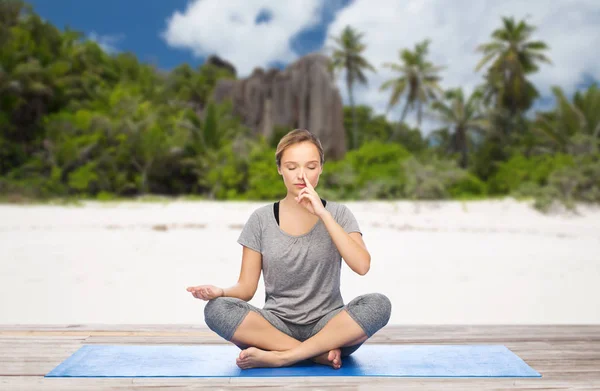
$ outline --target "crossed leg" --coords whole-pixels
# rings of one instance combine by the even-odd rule
[[[276,329],[266,320],[259,315],[251,311],[241,323],[234,334],[231,341],[243,349],[236,361],[237,365],[243,369],[258,367],[273,367],[288,366],[300,361],[311,358],[317,362],[337,368],[341,367],[341,347],[351,346],[362,343],[368,338],[361,326],[350,316],[345,309],[337,314],[315,335],[303,342],[297,340]]]
[[[205,307],[205,320],[208,327],[225,339],[232,342],[242,349],[236,363],[242,368],[286,366],[308,359],[337,368],[341,366],[341,354],[349,355],[372,335],[386,325],[390,318],[391,310],[391,302],[386,296],[379,293],[369,293],[355,298],[337,313],[331,313],[318,321],[313,330],[316,334],[301,342],[290,336],[291,332],[283,331],[287,326],[276,317],[267,321],[268,311],[261,317],[262,311],[240,299],[227,297],[212,299]],[[279,321],[282,325],[274,326]]]
[[[271,351],[278,354],[282,352],[294,352],[300,358],[287,365],[309,358],[320,364],[329,365],[336,369],[341,367],[341,347],[352,346],[363,342],[368,338],[359,326],[343,311],[330,320],[325,327],[314,336],[305,341],[301,342],[277,329],[263,317],[254,311],[249,311],[247,315],[237,328],[231,340],[234,344],[243,349],[236,361],[237,365],[244,369],[259,366],[279,366],[277,365],[270,365],[257,361],[257,355]],[[316,341],[306,344],[322,333],[341,313],[345,313],[350,320],[361,331],[353,333],[358,337],[345,340],[345,343],[334,345],[330,344],[328,349],[319,348],[317,353],[312,353],[316,350],[310,346]],[[337,326],[345,329],[344,323]],[[335,330],[329,332],[340,333]],[[300,349],[298,352],[293,349]]]

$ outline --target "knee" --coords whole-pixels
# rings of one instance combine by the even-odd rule
[[[210,329],[218,333],[219,333],[220,329],[231,321],[231,318],[237,308],[239,308],[239,303],[240,299],[228,297],[220,297],[208,301],[204,308],[204,316],[205,322]]]
[[[390,300],[385,294],[378,293],[371,294],[374,305],[377,309],[377,313],[381,319],[382,327],[388,323],[391,316],[392,305]]]
[[[392,305],[390,300],[386,295],[379,293],[371,293],[362,296],[360,302],[369,309],[369,317],[373,323],[373,327],[377,330],[381,329],[388,323],[391,316]]]

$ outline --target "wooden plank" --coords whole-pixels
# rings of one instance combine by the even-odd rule
[[[443,379],[409,378],[337,377],[333,378],[313,377],[304,377],[300,379],[282,378],[127,378],[46,378],[40,376],[0,376],[0,389],[12,390],[55,389],[68,390],[81,389],[92,390],[106,389],[106,386],[121,387],[125,389],[140,389],[164,387],[182,389],[196,389],[200,386],[220,389],[277,388],[311,389],[317,388],[354,389],[379,389],[383,388],[406,389],[423,389],[482,390],[516,389],[520,390],[535,389],[593,389],[598,390],[600,383],[598,378],[590,379],[588,373],[581,378],[573,378],[548,380],[544,379],[506,379],[502,378],[486,379],[466,378]]]
[[[377,390],[382,388],[407,390],[422,389],[469,390],[536,389],[547,389],[551,387],[555,389],[582,389],[594,387],[594,383],[585,380],[564,382],[556,382],[552,384],[543,384],[539,379],[523,382],[519,379],[504,379],[500,378],[492,379],[426,379],[404,378],[355,378],[349,377],[331,378],[308,377],[302,378],[302,382],[293,382],[293,389],[312,389],[316,387],[320,389],[372,389]],[[277,388],[291,388],[289,379],[232,378],[227,389],[240,389],[270,387]],[[143,379],[137,378],[132,381],[134,386],[138,384],[157,386],[163,385],[159,379]]]
[[[61,340],[66,341],[83,340],[89,336],[89,333],[84,335],[22,335],[6,335],[0,336],[0,343],[5,342],[26,340],[32,343],[44,343],[47,341],[59,341]]]
[[[228,342],[215,334],[207,338],[165,337],[155,336],[141,337],[134,336],[120,337],[101,337],[91,336],[83,341],[85,343],[115,343],[134,344],[138,343],[161,344],[167,343],[180,344],[228,344]],[[551,342],[545,341],[531,341],[519,342],[511,341],[507,342],[497,343],[505,346],[511,350],[525,349],[534,352],[551,352],[557,350],[567,352],[571,351],[575,353],[585,351],[600,354],[600,342],[562,341]],[[447,340],[442,343],[437,341],[435,344],[481,344],[488,345],[489,341],[471,342],[460,342],[453,340]],[[375,338],[371,338],[365,344],[379,344],[384,342]],[[401,344],[424,344],[419,341],[410,341]],[[384,343],[398,344],[397,341],[391,340]]]
[[[85,343],[114,343],[117,341],[123,341],[123,343],[135,343],[139,342],[156,343],[180,343],[184,344],[203,343],[227,343],[227,341],[215,334],[201,337],[192,336],[188,337],[182,337],[178,335],[162,337],[155,336],[139,337],[134,335],[128,336],[117,335],[111,336],[98,336],[92,335],[85,339]],[[375,335],[367,341],[373,344],[446,344],[505,344],[507,340],[503,339],[495,341],[486,340],[482,339],[478,340],[452,340],[448,339],[428,340],[418,340],[414,339],[408,340],[405,339],[401,340]]]
[[[84,345],[80,343],[75,343],[73,344],[64,344],[52,346],[44,347],[37,346],[33,345],[29,345],[11,346],[0,345],[0,357],[6,352],[13,354],[18,354],[30,352],[37,352],[45,354],[50,352],[54,352],[60,350],[66,350],[75,349]]]
[[[488,325],[388,325],[381,332],[388,334],[395,331],[400,331],[409,337],[415,335],[423,338],[427,333],[433,332],[456,336],[461,335],[478,336],[492,334],[496,335],[505,333],[518,334],[528,333],[543,336],[550,336],[588,333],[592,333],[597,336],[600,329],[600,325],[567,325]],[[0,324],[0,332],[25,330],[42,331],[148,331],[172,331],[181,332],[210,331],[205,325],[197,324],[128,324],[124,325],[112,324],[41,325],[35,324]]]
[[[183,338],[179,336],[175,337],[98,337],[92,336],[84,340],[84,344],[165,344],[191,345],[204,344],[228,344],[228,342],[219,336],[203,337],[195,337]]]
[[[86,379],[64,378],[44,378],[24,376],[17,376],[9,378],[0,378],[0,389],[20,391],[41,390],[63,390],[67,391],[76,390],[134,390],[166,388],[175,388],[179,390],[215,389],[222,390],[255,389],[298,389],[375,390],[386,389],[419,390],[427,389],[454,390],[542,390],[551,388],[555,390],[598,390],[598,383],[584,380],[556,381],[551,384],[544,384],[541,380],[531,379],[426,379],[404,378],[400,379],[382,378],[353,378],[339,377],[333,378],[311,377],[302,378],[301,383],[296,380],[273,378],[235,378],[231,379],[201,378],[92,378]]]
[[[206,325],[194,324],[105,324],[0,324],[0,333],[6,331],[61,331],[59,332],[68,331],[130,331],[137,332],[141,331],[180,332],[210,331]]]
[[[25,337],[10,339],[4,339],[0,340],[0,376],[15,375],[20,375],[43,376],[69,357],[82,346],[82,341],[81,337],[75,337],[68,339],[61,337],[51,337],[47,338],[33,337],[29,338]]]
[[[135,389],[130,378],[88,378],[84,379],[76,378],[45,378],[41,376],[0,376],[0,390],[23,391],[39,390],[42,391],[57,390],[72,391],[79,390],[83,391],[94,390],[118,390],[122,391],[126,390]]]
[[[34,336],[39,337],[59,337],[70,338],[74,336],[78,336],[82,338],[86,338],[90,336],[181,336],[204,337],[208,337],[214,334],[213,332],[209,331],[182,332],[172,331],[122,331],[118,330],[112,331],[97,331],[93,330],[87,331],[45,331],[23,330],[15,330],[13,331],[0,331],[0,338],[13,338]]]

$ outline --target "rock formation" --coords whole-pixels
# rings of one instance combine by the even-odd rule
[[[206,64],[210,64],[220,68],[223,68],[229,71],[233,76],[237,75],[235,67],[229,62],[215,55],[210,55],[206,60]]]
[[[342,158],[346,151],[345,132],[343,124],[343,107],[340,94],[329,71],[329,58],[320,54],[308,54],[282,70],[273,69],[266,71],[258,67],[248,78],[239,80],[219,80],[214,91],[214,98],[218,102],[228,99],[232,100],[234,113],[240,116],[243,122],[257,133],[270,139],[276,126],[286,127],[291,129],[300,128],[308,129],[320,139],[324,149],[326,160]]]

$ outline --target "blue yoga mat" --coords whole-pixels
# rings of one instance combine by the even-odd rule
[[[291,367],[240,369],[235,365],[235,358],[239,355],[240,349],[231,345],[85,345],[46,375],[46,377],[278,377],[301,376],[372,376],[395,377],[542,377],[534,370],[503,345],[385,345],[365,344],[350,356],[343,359],[342,367],[338,370],[306,360],[298,363]]]

